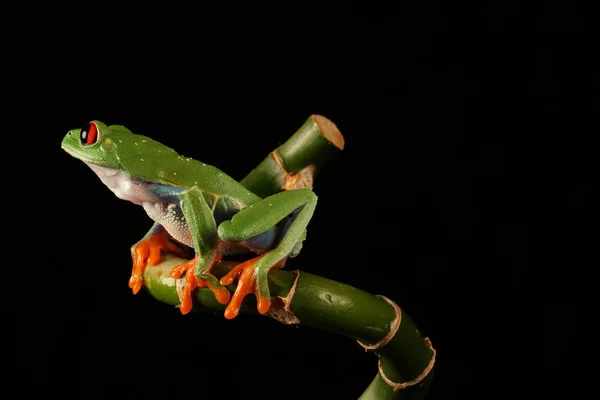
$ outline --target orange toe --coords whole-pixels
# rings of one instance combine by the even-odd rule
[[[134,294],[137,294],[140,290],[143,284],[143,281],[140,275],[132,275],[129,280],[129,286],[132,290]]]
[[[196,263],[199,257],[195,257],[195,258],[180,264],[173,268],[170,273],[170,276],[175,279],[178,279],[189,271],[194,269]],[[187,274],[186,277],[187,279]]]
[[[259,256],[239,264],[231,270],[224,276],[220,280],[221,284],[226,285],[231,284],[237,277],[238,281],[236,289],[225,311],[224,315],[226,319],[233,319],[238,315],[244,298],[249,294],[254,294],[256,289],[254,272],[255,270],[256,264],[262,256]]]
[[[129,280],[129,287],[133,290],[133,294],[137,294],[143,285],[143,274],[147,265],[157,265],[161,260],[161,252],[166,251],[176,254],[181,257],[187,257],[185,251],[169,240],[169,236],[162,228],[152,235],[142,240],[131,247],[131,251],[133,262],[133,267],[131,276]]]
[[[192,292],[196,289],[197,285],[196,279],[193,274],[193,268],[189,268],[186,273],[186,277],[182,297],[180,305],[180,312],[184,315],[188,313],[192,310],[193,306]]]
[[[193,307],[193,302],[192,293],[197,288],[209,288],[213,293],[220,304],[227,304],[230,299],[230,293],[225,287],[216,287],[210,284],[209,281],[196,277],[194,273],[199,256],[194,257],[194,258],[176,266],[171,270],[170,274],[174,279],[178,279],[185,274],[185,282],[180,305],[180,311],[183,315],[189,313]],[[221,255],[218,253],[207,272],[217,263],[221,261]]]
[[[260,314],[264,314],[269,310],[270,306],[270,299],[261,297],[258,297],[257,304],[257,309]]]
[[[211,291],[212,291],[215,296],[215,297],[220,304],[227,304],[230,300],[231,296],[229,291],[225,288],[215,288],[211,285],[207,285]]]

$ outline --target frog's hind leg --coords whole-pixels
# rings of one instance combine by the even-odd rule
[[[246,261],[220,279],[220,283],[227,285],[238,279],[238,288],[234,294],[225,312],[226,318],[232,318],[236,316],[243,298],[248,294],[254,292],[257,298],[257,308],[260,314],[266,313],[270,306],[270,295],[267,278],[268,271],[274,267],[281,267],[288,257],[296,255],[299,251],[303,240],[306,234],[306,227],[315,209],[317,198],[313,191],[306,189],[297,189],[276,194],[268,197],[237,213],[230,221],[225,221],[219,225],[218,232],[220,239],[227,241],[243,241],[256,237],[282,222],[289,217],[284,223],[277,242],[275,246],[254,259]]]

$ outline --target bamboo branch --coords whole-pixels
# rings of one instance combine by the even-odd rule
[[[272,152],[253,170],[240,182],[262,198],[283,190],[307,187],[311,189],[314,177],[331,158],[344,148],[344,139],[338,128],[328,119],[319,115],[311,115],[294,135],[290,137],[287,141]]]
[[[377,376],[358,400],[422,399],[426,394],[433,375],[435,352],[429,340],[423,338],[411,319],[392,301],[384,297],[373,295],[351,286],[301,271],[272,270],[269,274],[269,286],[272,296],[271,308],[266,315],[285,324],[296,324],[322,329],[343,335],[356,340],[368,351],[373,351],[379,358]],[[300,187],[312,187],[313,177],[335,153],[343,149],[344,139],[335,125],[323,116],[312,115],[305,123],[288,141],[271,153],[241,182],[249,189],[262,196]],[[183,287],[184,278],[177,280],[170,277],[171,269],[185,260],[168,253],[159,265],[145,269],[145,285],[150,294],[158,300],[175,306],[180,303],[180,291]],[[225,306],[218,303],[209,289],[198,289],[194,293],[196,303],[192,311],[224,311]],[[211,271],[219,278],[236,264],[230,261],[223,261]],[[248,295],[239,312],[257,314],[255,300]]]

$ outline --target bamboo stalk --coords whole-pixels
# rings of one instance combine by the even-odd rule
[[[318,115],[311,115],[299,129],[287,141],[272,152],[253,170],[241,180],[242,184],[261,197],[266,197],[279,191],[305,187],[312,189],[312,184],[314,177],[331,158],[344,148],[344,138],[335,124],[325,117]]]
[[[356,340],[368,351],[373,351],[379,358],[377,375],[359,399],[364,400],[422,399],[426,394],[433,375],[435,352],[429,340],[423,338],[413,322],[394,302],[381,296],[376,296],[351,286],[301,271],[272,270],[268,276],[272,302],[271,308],[266,315],[283,323],[314,327],[343,335]],[[263,197],[280,191],[301,187],[312,187],[314,175],[334,154],[344,148],[344,139],[335,125],[324,117],[313,114],[291,138],[267,157],[241,181],[248,188]],[[159,265],[146,268],[144,277],[147,290],[156,299],[175,306],[180,303],[178,291],[183,287],[184,278],[177,280],[170,277],[170,270],[185,260],[168,253]],[[225,306],[218,303],[209,289],[199,289],[194,292],[195,304],[193,311],[224,311]],[[239,312],[257,314],[254,297],[248,295]],[[230,261],[224,261],[213,268],[213,273],[219,278],[236,264]]]
[[[367,346],[378,343],[388,335],[396,318],[394,308],[384,299],[348,285],[301,271],[272,270],[269,274],[269,288],[273,297],[272,308],[266,315],[285,324],[311,327],[325,330],[352,338]],[[423,338],[414,323],[406,314],[402,313],[402,320],[396,333],[385,346],[374,350],[381,360],[381,370],[359,399],[363,400],[422,399],[427,392],[432,373],[430,372],[419,382],[406,388],[395,391],[393,386],[383,380],[381,373],[382,369],[386,377],[394,382],[409,382],[418,379],[427,368],[434,356],[433,350]],[[159,265],[145,269],[145,285],[150,294],[158,300],[174,306],[180,303],[178,290],[183,288],[184,278],[175,281],[170,275],[171,269],[185,260],[168,253]],[[209,289],[199,289],[194,292],[195,301],[194,312],[224,312],[226,306],[218,303]],[[258,315],[254,298],[248,295],[239,312]],[[224,261],[214,267],[212,271],[219,278],[237,264],[231,261]],[[234,292],[235,286],[227,287]]]

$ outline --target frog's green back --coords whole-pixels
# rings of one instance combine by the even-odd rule
[[[260,197],[251,192],[236,180],[215,167],[179,154],[174,150],[150,138],[132,133],[125,127],[112,125],[110,129],[110,135],[115,147],[116,156],[125,172],[150,182],[188,188],[196,185],[204,192],[219,196],[232,198],[248,205],[260,200]]]

